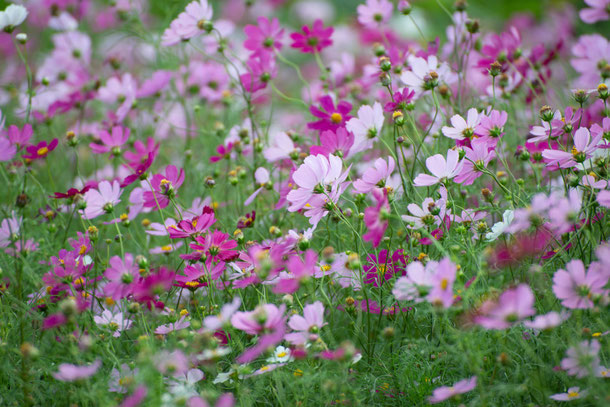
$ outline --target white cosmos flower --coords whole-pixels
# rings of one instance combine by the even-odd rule
[[[514,219],[514,210],[506,210],[503,214],[503,218],[502,222],[495,223],[492,227],[491,232],[486,234],[486,239],[489,241],[493,241],[497,239],[506,229],[510,225]]]
[[[4,11],[0,12],[0,29],[9,32],[13,32],[14,28],[24,22],[28,14],[27,9],[21,5],[11,4]]]

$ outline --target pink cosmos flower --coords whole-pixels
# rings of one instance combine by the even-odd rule
[[[190,247],[205,254],[206,260],[215,261],[227,261],[235,258],[239,254],[233,250],[239,244],[234,240],[230,239],[230,235],[217,230],[212,233],[209,233],[204,236],[199,236],[195,237],[195,243],[191,243]]]
[[[478,178],[483,175],[482,170],[487,167],[490,161],[496,157],[496,152],[492,149],[490,150],[489,146],[483,138],[472,140],[471,147],[465,147],[464,150],[466,154],[462,162],[463,164],[459,173],[455,178],[454,182],[464,185],[470,185]]]
[[[436,201],[429,197],[423,200],[421,207],[414,203],[408,205],[407,208],[411,215],[401,215],[402,219],[407,222],[412,222],[414,226],[408,225],[411,228],[421,228],[433,225],[434,224],[439,225],[444,222],[446,215],[449,215],[450,211],[446,208],[446,190],[442,189],[441,190],[444,197]]]
[[[480,314],[475,318],[475,322],[487,329],[506,329],[528,317],[535,314],[534,303],[535,299],[531,288],[526,284],[521,284],[516,287],[507,290],[501,294],[497,302],[493,301],[486,301],[479,310]]]
[[[269,147],[268,147],[263,150],[263,154],[266,160],[273,162],[286,159],[294,159],[298,158],[300,150],[294,143],[290,136],[284,132],[279,132],[271,135],[271,139]]]
[[[532,329],[541,330],[545,330],[553,328],[558,326],[570,317],[570,312],[564,311],[560,313],[553,311],[546,314],[536,316],[532,321],[527,320],[523,322],[524,326]]]
[[[253,92],[266,88],[269,81],[277,76],[277,67],[273,54],[267,53],[259,53],[251,56],[246,63],[247,72],[241,75],[240,76],[240,80],[246,91],[254,93]]]
[[[446,184],[448,180],[453,178],[461,172],[464,163],[459,158],[459,152],[456,150],[448,150],[446,159],[440,153],[427,158],[426,163],[428,170],[434,175],[420,174],[414,179],[413,184],[416,186],[430,186],[439,183]]]
[[[383,237],[388,226],[388,219],[390,211],[390,208],[387,197],[387,191],[385,190],[382,192],[376,189],[373,190],[373,195],[377,202],[375,206],[367,207],[364,212],[364,222],[368,230],[361,238],[365,241],[370,241],[374,248],[378,247]]]
[[[367,28],[373,30],[379,28],[387,23],[392,16],[393,8],[393,4],[387,0],[367,0],[366,4],[362,4],[357,7],[358,17],[358,21]]]
[[[120,337],[122,331],[130,329],[132,325],[132,321],[127,318],[126,319],[121,311],[114,313],[106,308],[100,316],[94,316],[94,321],[97,325],[108,326],[113,332],[113,337]]]
[[[354,143],[351,149],[351,155],[355,154],[359,152],[369,150],[373,145],[374,139],[380,134],[384,120],[383,108],[379,102],[375,102],[374,106],[364,105],[358,109],[358,118],[352,118],[346,122],[346,129],[354,135]]]
[[[430,291],[426,298],[428,302],[436,306],[441,306],[448,309],[453,303],[454,299],[453,292],[453,284],[455,281],[457,273],[457,266],[447,257],[441,260],[436,267],[432,280],[432,286]]]
[[[282,48],[282,39],[284,31],[281,27],[278,19],[274,18],[270,21],[265,17],[260,16],[257,20],[258,25],[246,25],[244,28],[244,32],[248,38],[244,41],[244,47],[247,49],[252,51],[257,54],[263,52],[273,52]]]
[[[112,77],[107,81],[105,86],[101,87],[98,92],[98,99],[103,102],[109,104],[120,103],[116,113],[120,122],[126,117],[133,105],[136,99],[137,87],[136,81],[130,73],[126,73],[119,77]]]
[[[48,154],[56,148],[58,144],[58,139],[54,138],[49,144],[45,141],[41,141],[35,145],[30,145],[26,147],[26,154],[22,155],[24,159],[34,160],[46,158]]]
[[[604,294],[604,288],[610,276],[607,272],[604,276],[604,272],[593,263],[587,271],[582,261],[578,259],[566,263],[566,269],[561,269],[556,272],[553,277],[553,291],[557,298],[561,300],[563,306],[572,309],[585,309],[594,307],[592,296],[598,294]]]
[[[489,114],[480,114],[480,121],[475,130],[475,134],[490,145],[495,146],[499,138],[501,138],[504,134],[504,125],[506,124],[508,116],[507,112],[503,111],[492,110]]]
[[[33,133],[33,129],[30,123],[24,125],[24,126],[20,131],[17,126],[13,125],[9,126],[8,131],[8,137],[11,143],[19,148],[21,148],[30,144],[30,140]]]
[[[209,29],[208,25],[213,15],[213,9],[207,0],[198,0],[190,3],[186,6],[185,11],[179,14],[177,18],[172,21],[169,28],[164,31],[161,41],[162,46],[171,46],[183,41],[190,39],[205,32]]]
[[[217,102],[222,100],[226,95],[229,90],[230,78],[221,64],[213,61],[208,62],[196,61],[190,61],[188,68],[189,75],[187,79],[187,86],[190,93],[197,94],[202,98],[210,102]]]
[[[128,140],[130,133],[130,129],[119,126],[113,126],[111,134],[104,130],[102,130],[99,134],[100,141],[104,144],[90,143],[89,145],[93,152],[97,154],[103,154],[109,152],[114,156],[119,156],[121,151],[120,149]]]
[[[548,397],[552,399],[558,401],[570,401],[578,399],[584,397],[589,393],[585,390],[581,391],[579,387],[569,387],[566,393],[557,393]],[[593,0],[588,0],[591,1]]]
[[[4,137],[0,136],[0,162],[6,162],[12,160],[16,154],[17,150],[17,146],[11,143],[10,140]]]
[[[590,7],[580,10],[579,15],[582,20],[586,23],[591,24],[595,23],[599,21],[604,21],[610,19],[610,0],[585,0],[585,3]]]
[[[157,327],[154,332],[155,334],[166,335],[171,332],[188,328],[190,325],[190,321],[186,320],[186,317],[182,316],[178,321],[171,323],[163,325]]]
[[[114,206],[120,202],[120,197],[123,192],[118,181],[113,181],[112,184],[108,181],[105,180],[100,182],[97,189],[91,189],[87,191],[83,197],[86,204],[86,207],[83,212],[83,218],[88,219],[93,219],[105,213],[110,213],[114,210]]]
[[[331,154],[341,158],[348,158],[353,155],[350,149],[354,143],[354,138],[353,134],[347,131],[342,126],[335,131],[327,130],[322,132],[320,136],[320,145],[314,145],[310,147],[310,154],[315,155],[322,154],[328,157]]]
[[[125,398],[119,407],[136,407],[140,406],[143,400],[145,399],[148,392],[147,388],[143,385],[137,387],[135,391],[129,396]]]
[[[145,98],[153,96],[160,93],[169,83],[173,76],[173,72],[163,70],[159,70],[154,72],[150,78],[145,80],[138,88],[136,95],[137,98]]]
[[[305,251],[304,261],[298,256],[292,256],[288,261],[286,265],[286,272],[279,273],[279,279],[276,283],[273,290],[274,293],[291,294],[298,290],[301,282],[313,276],[315,272],[318,258],[316,253],[312,249]]]
[[[576,87],[587,89],[595,89],[602,81],[602,68],[608,63],[607,56],[610,55],[610,41],[606,38],[598,34],[593,34],[589,35],[583,35],[578,38],[578,42],[571,48],[575,58],[571,60],[571,65],[580,75],[574,83]]]
[[[145,201],[144,207],[162,209],[168,206],[171,200],[177,196],[177,191],[184,181],[185,174],[183,169],[178,170],[174,165],[168,165],[165,170],[165,174],[154,174],[150,182],[154,191],[145,191],[143,196]]]
[[[71,382],[88,378],[97,372],[100,367],[102,363],[101,360],[98,359],[90,365],[84,366],[69,364],[64,363],[59,365],[59,369],[57,373],[53,373],[53,377],[58,380],[67,382]]]
[[[189,365],[188,357],[180,350],[175,350],[171,352],[163,350],[158,354],[156,356],[156,367],[159,372],[165,375],[170,375],[175,377],[183,375],[188,371]]]
[[[231,303],[224,304],[221,309],[219,315],[211,315],[204,318],[203,323],[203,329],[209,332],[214,332],[221,329],[230,323],[230,321],[234,313],[237,312],[241,304],[241,300],[237,295]]]
[[[592,138],[588,128],[579,128],[574,135],[574,146],[570,152],[568,152],[561,150],[547,149],[542,152],[542,155],[547,165],[557,165],[561,168],[570,168],[579,164],[592,157],[594,151],[597,150],[602,135],[600,134]]]
[[[605,191],[600,191],[597,196],[596,201],[602,206],[606,208],[610,208],[610,191],[608,190],[603,190]]]
[[[174,225],[170,225],[167,229],[169,235],[172,239],[192,237],[204,234],[216,221],[214,212],[210,207],[206,206],[202,209],[202,214],[189,220],[182,220]]]
[[[285,335],[285,339],[289,342],[295,345],[303,345],[309,342],[314,342],[318,339],[319,330],[327,323],[324,323],[324,305],[319,301],[314,302],[316,303],[306,305],[303,310],[303,316],[297,315],[293,315],[290,319],[288,324],[291,329],[297,332],[290,333]]]
[[[385,188],[395,167],[395,162],[392,156],[388,156],[387,163],[384,159],[379,158],[375,161],[374,166],[367,169],[360,178],[353,183],[354,191],[357,193],[367,194],[377,188]]]
[[[330,95],[325,95],[319,98],[319,101],[321,109],[313,105],[310,106],[310,113],[319,119],[318,121],[308,123],[306,127],[320,131],[329,130],[336,131],[340,128],[345,126],[347,121],[348,121],[352,118],[349,114],[353,106],[349,102],[341,101],[335,106],[335,103]]]
[[[511,26],[504,32],[500,34],[489,34],[484,40],[481,49],[481,57],[477,63],[477,67],[481,68],[482,71],[486,73],[492,63],[500,58],[504,65],[508,65],[508,61],[514,62],[518,57],[517,51],[521,45],[521,37],[519,32],[516,27]]]
[[[447,137],[456,140],[463,140],[472,138],[484,115],[480,115],[475,108],[468,109],[466,121],[461,115],[453,115],[450,120],[453,127],[444,126],[442,129],[442,133]]]
[[[556,234],[563,234],[573,230],[575,226],[578,222],[582,204],[581,192],[578,190],[573,188],[568,191],[568,196],[558,200],[548,212],[549,219],[550,223],[549,226]]]
[[[231,322],[234,327],[251,335],[261,335],[256,345],[248,349],[236,359],[241,363],[246,363],[252,360],[270,347],[275,345],[283,339],[285,331],[285,319],[284,314],[286,305],[282,304],[279,308],[272,304],[264,304],[249,312],[236,312],[231,318]]]
[[[305,24],[302,28],[302,33],[296,32],[291,34],[290,36],[293,41],[290,47],[299,49],[303,53],[318,53],[333,43],[331,37],[334,31],[333,27],[324,27],[322,20],[318,19],[313,22],[311,28]]]
[[[554,112],[553,117],[550,122],[542,120],[542,126],[533,126],[529,133],[532,137],[527,140],[531,143],[536,143],[550,139],[556,139],[566,135],[572,136],[571,135],[575,127],[577,127],[581,120],[583,111],[582,109],[575,110],[570,106],[565,109],[564,117],[558,109]]]
[[[429,397],[428,400],[431,404],[436,404],[453,397],[461,394],[466,393],[472,390],[476,387],[477,381],[477,377],[473,375],[473,377],[456,382],[453,386],[448,387],[444,386],[434,389],[432,396]]]
[[[331,154],[327,157],[321,154],[315,156],[311,155],[305,158],[303,163],[293,174],[293,180],[298,188],[289,192],[287,198],[291,205],[288,210],[292,212],[302,209],[310,202],[314,196],[342,189],[342,184],[348,176],[349,169],[342,173],[343,163],[341,159]]]
[[[586,340],[581,342],[575,346],[569,348],[566,353],[566,357],[561,362],[561,368],[565,370],[567,374],[579,378],[583,378],[591,374],[595,374],[600,366],[599,352],[600,348],[600,344],[598,340],[594,339],[589,341]]]
[[[411,69],[403,71],[400,77],[401,81],[408,87],[414,91],[417,97],[423,93],[437,87],[440,83],[449,81],[451,73],[449,66],[446,62],[440,63],[435,55],[431,55],[426,59],[410,55],[408,58],[408,62]]]
[[[135,264],[133,255],[126,252],[124,260],[117,256],[113,256],[109,261],[109,268],[106,269],[104,273],[105,278],[109,281],[104,287],[104,294],[112,298],[117,301],[130,295],[134,290],[140,278],[139,270],[139,266]]]
[[[406,111],[408,106],[411,104],[413,99],[415,95],[415,92],[407,87],[405,87],[398,91],[393,94],[393,101],[389,102],[384,106],[384,110],[387,112],[402,111]]]

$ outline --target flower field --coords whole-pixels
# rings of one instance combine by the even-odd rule
[[[451,406],[606,406],[610,404],[610,57],[610,0],[470,0],[149,0],[0,0],[0,327],[0,406],[424,406],[432,404]]]

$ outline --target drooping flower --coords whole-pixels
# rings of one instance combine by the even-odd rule
[[[171,200],[177,196],[177,191],[184,181],[185,174],[183,169],[178,170],[174,165],[168,165],[165,170],[165,174],[154,174],[150,182],[154,191],[145,191],[143,196],[145,201],[144,207],[162,209],[168,206]]]
[[[605,292],[604,288],[610,276],[608,273],[604,273],[597,267],[593,263],[587,271],[582,261],[578,259],[575,259],[566,264],[565,269],[561,269],[556,272],[553,277],[553,291],[557,298],[561,300],[563,306],[572,309],[585,309],[594,307],[593,296],[597,294],[602,294]]]
[[[427,158],[426,163],[427,169],[434,175],[420,174],[414,179],[413,184],[416,186],[430,186],[439,183],[446,184],[448,180],[453,178],[460,173],[463,165],[463,160],[459,161],[459,151],[451,149],[447,151],[447,158],[440,154],[437,154]]]
[[[535,298],[531,289],[528,284],[521,284],[516,287],[509,289],[502,293],[497,301],[488,301],[483,304],[479,310],[479,315],[475,318],[475,322],[487,329],[506,329],[528,317],[535,314],[534,303]]]
[[[303,310],[303,316],[297,315],[293,315],[290,319],[288,325],[294,332],[285,335],[285,339],[289,342],[296,345],[302,345],[308,342],[314,342],[318,339],[320,329],[327,323],[324,323],[324,305],[319,301],[314,302],[316,303],[306,305]]]
[[[105,213],[110,213],[114,210],[114,206],[119,203],[122,190],[118,181],[113,181],[113,183],[103,180],[105,181],[100,182],[97,189],[91,189],[87,191],[83,197],[87,207],[83,211],[83,218],[88,219],[93,219]]]
[[[357,7],[358,17],[358,21],[364,26],[369,29],[376,29],[387,23],[392,16],[393,4],[387,0],[366,0],[366,4],[362,4]]]
[[[302,33],[296,32],[291,34],[290,36],[293,41],[290,47],[298,49],[303,53],[318,53],[333,43],[331,37],[334,31],[333,27],[324,27],[322,20],[318,19],[313,22],[311,28],[305,24],[302,28]]]
[[[378,101],[373,106],[365,105],[361,106],[358,110],[358,118],[352,118],[346,122],[346,129],[354,134],[354,143],[351,149],[352,155],[370,149],[373,145],[374,140],[380,133],[383,125],[384,117],[382,106]]]
[[[472,390],[476,387],[477,381],[477,377],[473,375],[473,377],[456,382],[454,385],[448,387],[446,386],[439,387],[434,390],[432,396],[429,397],[428,400],[431,404],[436,404],[448,399],[464,393],[466,393]]]

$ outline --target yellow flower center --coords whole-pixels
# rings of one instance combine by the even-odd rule
[[[125,213],[124,213],[120,215],[120,220],[123,222],[127,220],[128,220],[128,215]]]
[[[320,266],[320,270],[323,271],[329,271],[331,268],[331,266],[327,264],[325,265]]]
[[[162,179],[160,182],[160,185],[163,186],[168,185],[166,184],[171,184],[171,181],[170,181],[166,179]]]
[[[50,150],[46,147],[42,147],[37,150],[37,154],[38,156],[42,156],[46,155],[49,151]]]
[[[84,255],[87,250],[87,246],[83,244],[83,245],[80,246],[79,251],[79,255]]]
[[[110,297],[106,297],[105,300],[105,302],[107,306],[111,306],[115,305],[115,303],[114,299]]]
[[[445,278],[444,277],[441,281],[441,287],[443,290],[447,289],[449,283],[447,279]]]
[[[269,368],[269,366],[264,366],[259,369],[262,371],[267,371]]]
[[[170,245],[166,245],[161,247],[161,250],[165,252],[169,252],[173,249],[172,248]]]
[[[183,308],[180,312],[180,316],[185,316],[189,314],[188,310],[184,309]]]
[[[336,112],[331,115],[331,121],[336,124],[338,124],[342,122],[342,115],[339,113]]]
[[[190,281],[192,282],[186,282],[185,285],[189,287],[198,287],[199,285],[199,283],[195,281]]]
[[[574,392],[569,392],[568,394],[568,398],[574,398],[579,396],[579,394],[580,393],[572,391]]]
[[[278,359],[279,358],[282,358],[286,356],[287,355],[286,352],[281,352],[277,354]]]

